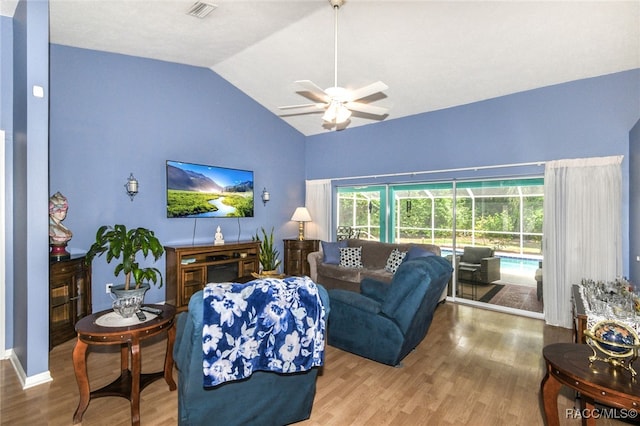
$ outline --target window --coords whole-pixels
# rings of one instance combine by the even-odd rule
[[[355,234],[361,239],[365,239],[385,241],[385,214],[381,214],[381,206],[385,205],[386,195],[386,187],[382,186],[373,186],[369,187],[358,187],[338,188],[337,195],[337,222],[338,226],[351,227]]]

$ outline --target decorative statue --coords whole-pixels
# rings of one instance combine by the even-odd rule
[[[220,245],[224,244],[224,238],[222,232],[221,234],[221,230],[220,226],[217,226],[215,237],[214,245]]]
[[[59,191],[49,198],[49,233],[51,249],[51,256],[60,259],[67,258],[71,255],[65,249],[68,241],[72,238],[72,232],[61,223],[66,217],[68,206],[67,199]]]

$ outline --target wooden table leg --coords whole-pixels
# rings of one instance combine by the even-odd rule
[[[129,347],[128,343],[124,343],[122,344],[121,345],[121,374],[124,374],[129,368]]]
[[[546,423],[549,426],[559,426],[559,418],[557,398],[562,385],[550,372],[550,367],[547,365],[547,372],[541,384],[541,393],[543,401]]]
[[[132,376],[131,387],[131,421],[133,426],[140,426],[140,396],[141,362],[140,343],[137,337],[131,341],[131,372]]]
[[[177,386],[173,378],[173,368],[174,364],[173,355],[173,349],[175,340],[176,332],[176,327],[174,322],[167,332],[167,346],[165,358],[164,373],[164,378],[166,382],[169,386],[170,391],[176,390]]]
[[[595,411],[595,402],[592,400],[587,398],[583,395],[580,395],[580,402],[582,417],[582,426],[596,426],[596,418],[594,417]]]
[[[87,374],[86,353],[88,344],[79,339],[78,339],[74,348],[72,356],[75,374],[79,390],[80,400],[73,417],[73,424],[81,423],[83,415],[89,405],[90,397],[90,391],[89,382]]]

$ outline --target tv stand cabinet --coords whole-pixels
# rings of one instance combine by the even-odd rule
[[[190,296],[200,290],[209,282],[222,282],[233,281],[250,276],[252,272],[259,272],[259,261],[260,241],[243,241],[245,242],[226,243],[222,245],[199,245],[165,246],[166,260],[166,302],[175,306],[179,312],[187,310]]]

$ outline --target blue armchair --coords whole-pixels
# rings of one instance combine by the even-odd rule
[[[177,320],[177,329],[173,355],[178,371],[178,424],[186,426],[213,425],[239,425],[256,424],[277,426],[297,422],[308,418],[311,412],[316,386],[316,379],[319,368],[315,367],[305,372],[282,374],[266,371],[255,371],[249,378],[223,383],[211,388],[203,388],[203,290],[192,295],[189,304],[189,310],[178,315]],[[329,300],[326,290],[318,284],[318,290],[327,316],[329,312]]]
[[[387,284],[368,278],[363,279],[361,283],[361,293],[338,289],[329,290],[331,309],[328,326],[328,343],[333,346],[382,363],[395,366],[425,338],[441,295],[452,274],[453,268],[445,258],[438,256],[429,256],[414,259],[401,264],[395,274],[391,283]]]

